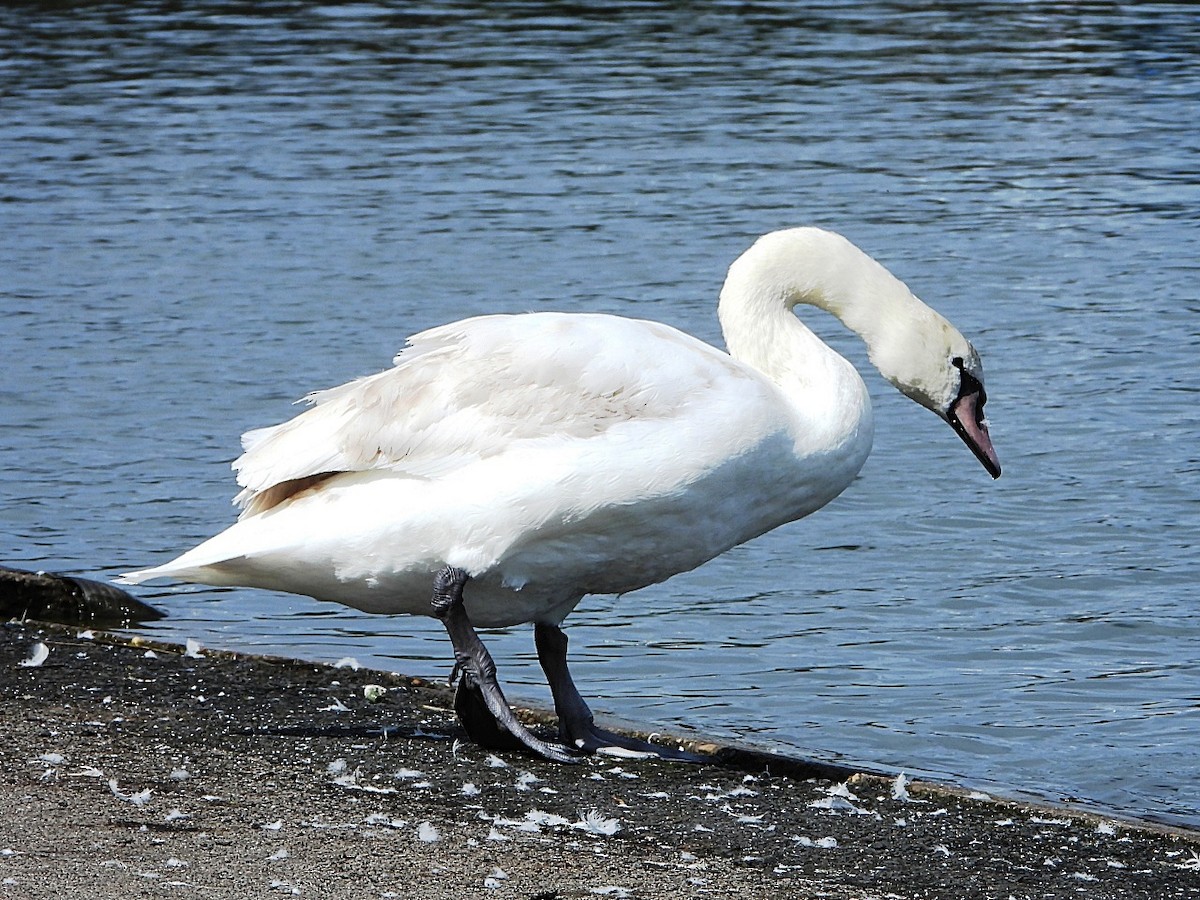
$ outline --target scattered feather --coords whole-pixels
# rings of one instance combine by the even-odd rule
[[[404,780],[415,779],[424,777],[424,773],[417,770],[406,768],[402,768],[394,773],[393,773],[392,777],[398,780]]]
[[[189,814],[184,812],[178,808],[172,808],[168,814],[164,817],[164,821],[169,824],[178,821],[182,821],[191,818]]]
[[[348,668],[354,671],[358,671],[362,666],[354,657],[343,657],[333,664],[333,668]]]
[[[621,828],[619,820],[615,818],[606,818],[597,810],[593,809],[584,813],[579,822],[575,823],[572,827],[594,835],[611,836],[619,832]]]
[[[807,837],[800,836],[795,838],[796,842],[801,846],[823,849],[834,849],[838,847],[838,843],[836,839],[832,837],[826,837],[820,838],[815,841]]]
[[[627,889],[619,886],[610,885],[601,887],[591,888],[588,892],[594,895],[615,897],[619,900],[633,896],[631,892]]]
[[[347,771],[348,765],[345,759],[339,757],[328,764],[326,768],[327,774],[334,776],[341,775]]]
[[[827,793],[832,796],[840,797],[852,801],[859,799],[849,788],[847,783],[843,782],[831,788],[827,789]]]
[[[528,791],[533,783],[540,781],[540,779],[529,772],[521,772],[515,783],[515,789],[518,791]]]
[[[460,792],[465,796],[477,796],[480,792],[480,790],[474,783],[468,782],[462,785]]]
[[[509,878],[508,874],[502,869],[498,867],[494,867],[490,875],[485,878],[484,883],[485,888],[494,889],[500,887],[502,882]]]
[[[52,766],[59,766],[65,761],[65,757],[61,754],[56,752],[48,752],[40,755],[39,760]]]
[[[908,784],[911,783],[904,773],[900,773],[896,778],[892,787],[892,799],[901,802],[911,802],[911,797],[907,789]]]
[[[143,658],[150,659],[157,659],[158,655],[155,651],[151,650],[146,650],[144,654],[143,653]]]
[[[288,858],[289,856],[287,849],[281,847],[274,852],[271,856],[267,857],[267,861],[280,861]]]
[[[485,762],[489,767],[496,768],[508,768],[508,763],[494,755],[489,755]]]
[[[1193,852],[1191,858],[1181,863],[1173,864],[1175,868],[1191,871],[1200,871],[1200,853]]]
[[[118,783],[116,779],[109,779],[108,784],[109,788],[113,795],[119,799],[139,807],[146,805],[150,800],[153,792],[148,788],[131,794],[127,794],[120,791],[118,787]]]
[[[424,821],[418,827],[418,837],[422,842],[429,843],[436,843],[441,840],[441,836],[437,828],[427,821]]]
[[[282,820],[277,820],[274,822],[260,826],[263,830],[274,831],[279,831],[283,828],[284,824]]]
[[[766,815],[753,815],[732,813],[735,817],[735,821],[741,824],[761,824]]]
[[[355,772],[344,774],[333,779],[332,783],[349,790],[354,790],[368,793],[383,794],[394,794],[399,792],[396,788],[388,787],[381,787],[374,785],[361,783],[359,780],[359,774],[356,770]]]
[[[86,629],[77,633],[77,639],[84,640],[95,640],[95,632],[90,629]]]
[[[202,645],[195,639],[190,638],[186,639],[184,658],[198,659],[203,658]]]
[[[188,780],[191,776],[187,770],[180,768],[176,768],[170,772],[169,777],[172,781],[181,782]]]
[[[656,754],[649,751],[642,751],[616,746],[604,746],[596,749],[597,755],[608,756],[618,758],[640,760],[657,758]]]
[[[870,811],[853,803],[859,799],[849,788],[845,782],[824,790],[828,796],[818,800],[813,801],[808,804],[809,808],[851,812],[858,815],[870,814]]]
[[[1112,836],[1116,834],[1116,827],[1112,822],[1102,821],[1097,826],[1097,831],[1099,834]]]
[[[526,822],[540,826],[550,827],[567,826],[571,825],[569,820],[559,815],[534,809],[527,813],[525,817]]]
[[[49,655],[49,649],[45,643],[41,642],[37,642],[33,646],[29,657],[17,665],[24,667],[40,667],[47,659]]]
[[[272,879],[269,886],[271,890],[296,895],[300,895],[300,889],[285,881]]]
[[[67,773],[71,777],[80,777],[101,778],[105,777],[103,771],[92,766],[83,766],[80,771]]]
[[[327,706],[319,708],[318,711],[328,711],[340,713],[350,711],[348,707],[338,698],[334,698],[334,700]]]
[[[166,867],[173,868],[184,868],[190,866],[187,862],[171,856],[164,864]]]
[[[822,809],[834,811],[840,811],[851,812],[857,815],[869,814],[869,811],[840,796],[830,796],[810,802],[808,806],[815,809]]]

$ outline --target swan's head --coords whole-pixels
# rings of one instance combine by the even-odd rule
[[[772,317],[803,303],[829,311],[864,339],[872,362],[896,388],[949,423],[995,479],[1001,471],[983,413],[986,398],[981,361],[974,347],[951,323],[921,301],[889,271],[841,235],[808,226],[764,235],[732,265],[721,295],[719,314],[729,353],[769,373],[787,369],[770,353],[771,342],[785,327]]]
[[[948,422],[993,478],[1000,477],[1001,468],[990,438],[984,412],[986,400],[982,364],[976,349],[951,324],[931,309],[924,322],[916,321],[903,340],[889,341],[887,347],[873,357],[885,377],[904,394]]]

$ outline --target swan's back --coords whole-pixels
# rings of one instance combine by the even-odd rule
[[[643,428],[673,420],[685,426],[704,403],[761,405],[763,383],[715,348],[661,323],[603,315],[538,313],[478,317],[427,330],[411,338],[391,369],[308,397],[314,408],[280,425],[249,432],[243,437],[245,453],[233,464],[243,489],[237,500],[249,515],[265,511],[287,497],[287,484],[343,472],[386,470],[400,477],[443,479],[463,467],[505,453],[592,440],[614,430]]]

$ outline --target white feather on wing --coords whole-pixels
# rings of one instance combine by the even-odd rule
[[[584,439],[600,434],[618,422],[671,415],[688,392],[699,386],[682,371],[666,392],[660,379],[652,390],[641,371],[597,352],[589,354],[588,315],[568,316],[488,316],[425,331],[411,338],[391,369],[306,397],[312,408],[284,423],[247,432],[242,438],[244,454],[232,464],[242,490],[235,498],[244,518],[262,512],[336,473],[382,469],[414,478],[437,478],[479,459],[511,450],[522,442]],[[530,325],[543,329],[541,340],[531,340]],[[531,342],[544,352],[530,354]]]

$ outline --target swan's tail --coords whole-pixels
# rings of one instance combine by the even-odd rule
[[[239,554],[231,554],[210,546],[211,540],[162,565],[121,574],[114,581],[119,584],[136,585],[155,580],[166,580],[218,586],[226,586],[238,584],[227,566],[245,558]]]
[[[125,585],[137,585],[156,580],[169,580],[192,583],[221,585],[226,583],[216,568],[210,566],[181,564],[182,558],[160,566],[124,573],[114,579],[115,583]]]
[[[139,585],[151,580],[173,577],[169,566],[155,567],[121,574],[114,579],[115,583],[125,585]]]

